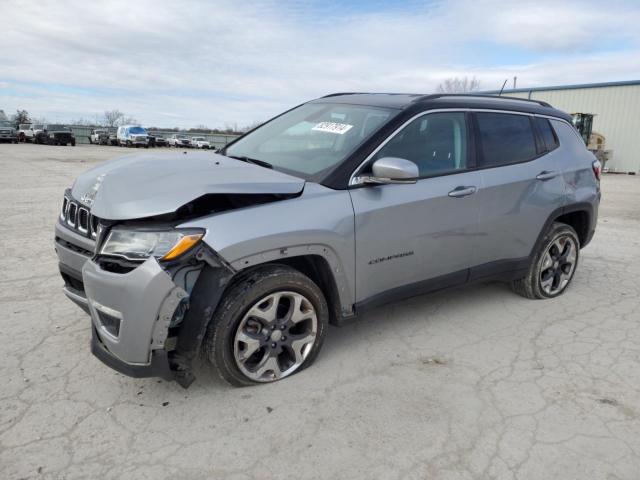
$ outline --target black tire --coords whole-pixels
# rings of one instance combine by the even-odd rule
[[[208,326],[203,345],[203,352],[206,357],[217,369],[223,379],[235,386],[247,386],[263,383],[252,379],[242,373],[236,362],[234,355],[234,339],[239,326],[247,311],[265,296],[281,291],[294,292],[300,294],[310,301],[315,310],[317,319],[317,330],[314,342],[307,356],[297,369],[282,379],[297,373],[312,364],[317,356],[325,337],[329,319],[328,307],[324,295],[318,286],[304,274],[290,267],[281,265],[268,265],[244,274],[230,287],[220,302],[213,317]]]
[[[557,297],[566,291],[572,280],[578,265],[579,259],[579,248],[580,244],[578,236],[574,229],[569,225],[562,223],[554,222],[540,242],[535,253],[526,276],[512,282],[512,287],[515,293],[530,299],[545,299]],[[563,239],[566,241],[575,252],[575,260],[571,262],[571,269],[567,276],[566,284],[556,291],[545,291],[542,285],[542,276],[545,271],[543,267],[545,256],[555,242]]]

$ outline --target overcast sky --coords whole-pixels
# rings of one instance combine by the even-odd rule
[[[640,79],[640,1],[535,1],[475,0],[394,2],[388,1],[182,1],[120,0],[98,1],[26,1],[0,0],[0,108],[11,114],[19,107],[50,121],[68,121],[82,117],[92,119],[109,109],[119,109],[147,126],[244,125],[264,120],[300,102],[336,91],[384,91],[426,93],[434,91],[440,82],[450,76],[476,76],[483,89],[499,89],[504,79],[517,75],[520,87]]]

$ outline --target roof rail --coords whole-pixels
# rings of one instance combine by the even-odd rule
[[[418,101],[425,100],[430,100],[445,97],[473,97],[494,99],[498,99],[513,100],[534,103],[538,104],[545,107],[552,107],[550,104],[544,101],[538,100],[506,96],[499,96],[487,94],[460,94],[440,93],[438,94],[434,94],[426,95],[418,99]]]
[[[363,92],[336,92],[338,93],[333,93],[325,95],[319,98],[326,98],[338,96],[346,95],[363,94]]]

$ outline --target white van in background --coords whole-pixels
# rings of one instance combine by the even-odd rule
[[[119,126],[117,132],[117,142],[119,146],[136,147],[143,146],[148,149],[148,133],[144,127],[133,125]]]

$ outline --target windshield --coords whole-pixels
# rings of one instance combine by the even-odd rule
[[[205,140],[204,137],[193,137],[192,140],[195,141],[203,141]]]
[[[31,126],[31,124],[20,124],[19,127],[19,129],[24,130],[28,130]]]
[[[176,135],[175,138],[182,139],[187,139],[189,138],[185,135]]]
[[[228,147],[224,153],[228,156],[247,157],[272,164],[275,169],[280,169],[309,178],[325,172],[344,161],[355,149],[391,118],[395,110],[367,106],[319,103],[309,103],[296,108],[269,122],[243,137]]]
[[[132,134],[147,134],[147,131],[142,127],[132,127],[130,128],[129,129],[129,133]]]
[[[41,124],[36,124],[31,127],[35,130],[41,130],[43,129],[43,125]]]
[[[47,125],[47,130],[52,131],[67,131],[70,129],[69,128],[63,125],[57,124]]]

